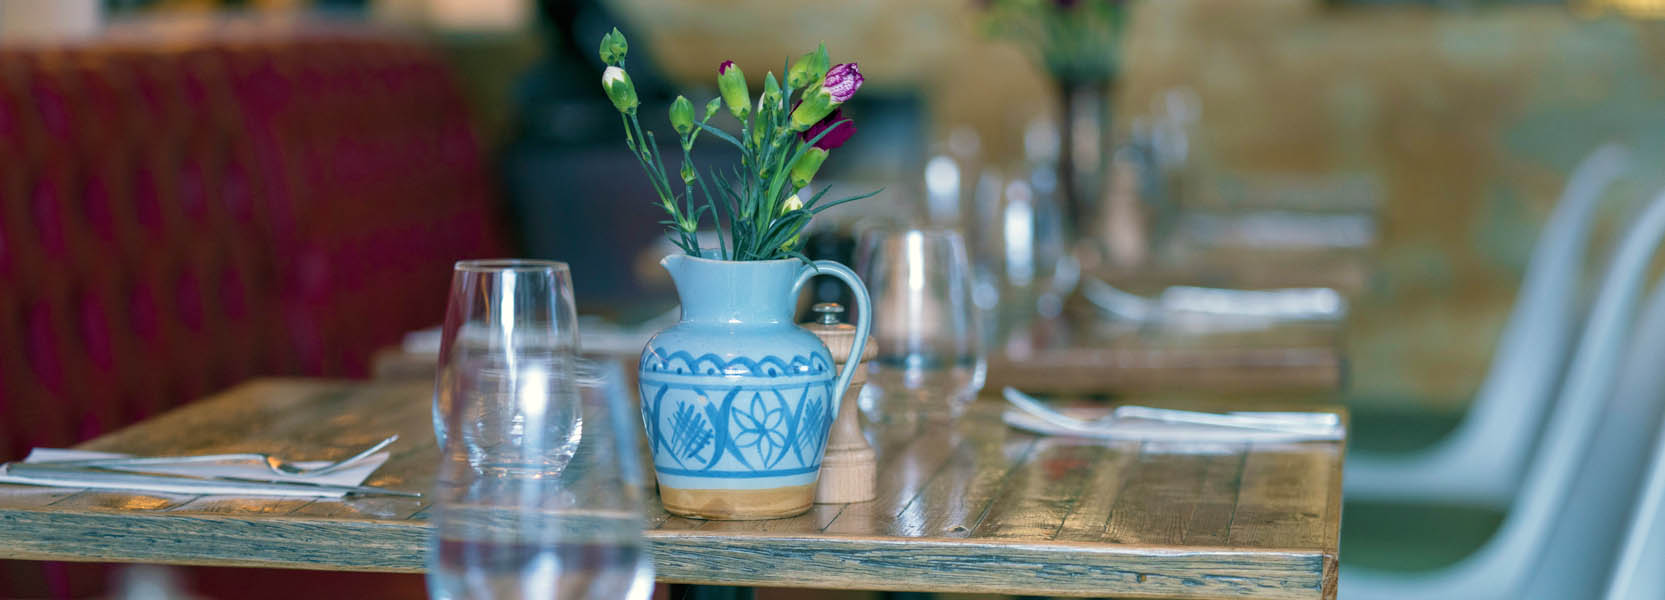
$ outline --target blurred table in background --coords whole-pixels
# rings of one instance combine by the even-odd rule
[[[1294,322],[1253,329],[1212,330],[1162,326],[1136,326],[1099,321],[1068,313],[1058,319],[1041,321],[1010,338],[1004,348],[990,353],[986,391],[1008,386],[1039,394],[1115,395],[1161,391],[1186,392],[1239,392],[1322,393],[1339,391],[1345,377],[1341,324]]]

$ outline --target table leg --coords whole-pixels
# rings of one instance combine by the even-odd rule
[[[673,600],[754,600],[755,592],[753,588],[722,586],[671,584],[669,596]]]

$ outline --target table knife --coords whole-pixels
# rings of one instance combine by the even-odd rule
[[[369,486],[343,485],[312,482],[275,480],[226,476],[212,476],[115,470],[92,467],[77,467],[22,463],[6,463],[7,473],[25,477],[32,476],[47,477],[72,477],[78,480],[112,484],[152,484],[174,480],[212,482],[219,486],[254,491],[276,487],[303,488],[311,490],[335,491],[364,495],[387,495],[409,497],[421,497],[420,493]]]

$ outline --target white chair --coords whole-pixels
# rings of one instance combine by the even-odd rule
[[[1606,600],[1658,600],[1665,597],[1665,433],[1660,433],[1653,452],[1652,464],[1643,489],[1639,495],[1637,505],[1606,595]],[[1665,432],[1665,423],[1660,423],[1659,430]]]
[[[1347,459],[1345,489],[1348,499],[1445,501],[1496,506],[1506,505],[1514,496],[1556,390],[1578,324],[1580,276],[1595,215],[1604,191],[1628,167],[1628,151],[1611,143],[1595,150],[1575,168],[1531,255],[1514,310],[1507,321],[1488,372],[1464,419],[1454,431],[1431,447],[1410,453],[1351,452]]]
[[[1657,362],[1665,348],[1665,284],[1655,288],[1638,328],[1631,325],[1649,263],[1665,233],[1665,192],[1660,192],[1626,232],[1604,278],[1538,449],[1532,456],[1519,492],[1500,528],[1484,546],[1455,565],[1431,572],[1393,573],[1348,567],[1344,559],[1340,579],[1341,597],[1350,600],[1383,598],[1456,599],[1587,597],[1594,594],[1611,561],[1622,520],[1644,462],[1642,451],[1665,410],[1665,371]]]

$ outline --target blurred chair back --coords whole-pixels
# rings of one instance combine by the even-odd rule
[[[1619,561],[1614,571],[1606,596],[1607,600],[1656,600],[1665,597],[1665,433],[1660,433],[1651,459],[1652,464],[1637,502],[1622,548]],[[1658,430],[1665,432],[1665,423],[1659,423]]]
[[[1656,196],[1622,238],[1601,287],[1539,447],[1532,457],[1520,490],[1499,530],[1479,551],[1450,567],[1429,573],[1395,574],[1345,568],[1340,580],[1345,598],[1549,598],[1582,597],[1594,594],[1613,557],[1618,528],[1641,471],[1642,454],[1665,407],[1665,381],[1656,359],[1665,348],[1665,285],[1655,288],[1639,329],[1632,326],[1650,262],[1665,236],[1665,190]]]
[[[339,31],[313,33],[290,30],[204,34],[199,38],[128,36],[64,46],[0,46],[0,298],[0,347],[11,349],[0,361],[0,459],[20,456],[31,446],[66,446],[258,375],[360,375],[374,350],[442,319],[451,261],[502,253],[487,171],[457,91],[440,59],[414,40]]]
[[[1346,493],[1350,499],[1437,500],[1505,505],[1514,497],[1548,410],[1556,398],[1556,383],[1565,370],[1580,315],[1578,304],[1580,282],[1595,218],[1604,191],[1629,167],[1629,152],[1617,144],[1599,146],[1574,169],[1532,253],[1517,299],[1500,339],[1488,373],[1460,426],[1437,444],[1416,453],[1392,454],[1353,452],[1347,459]]]

